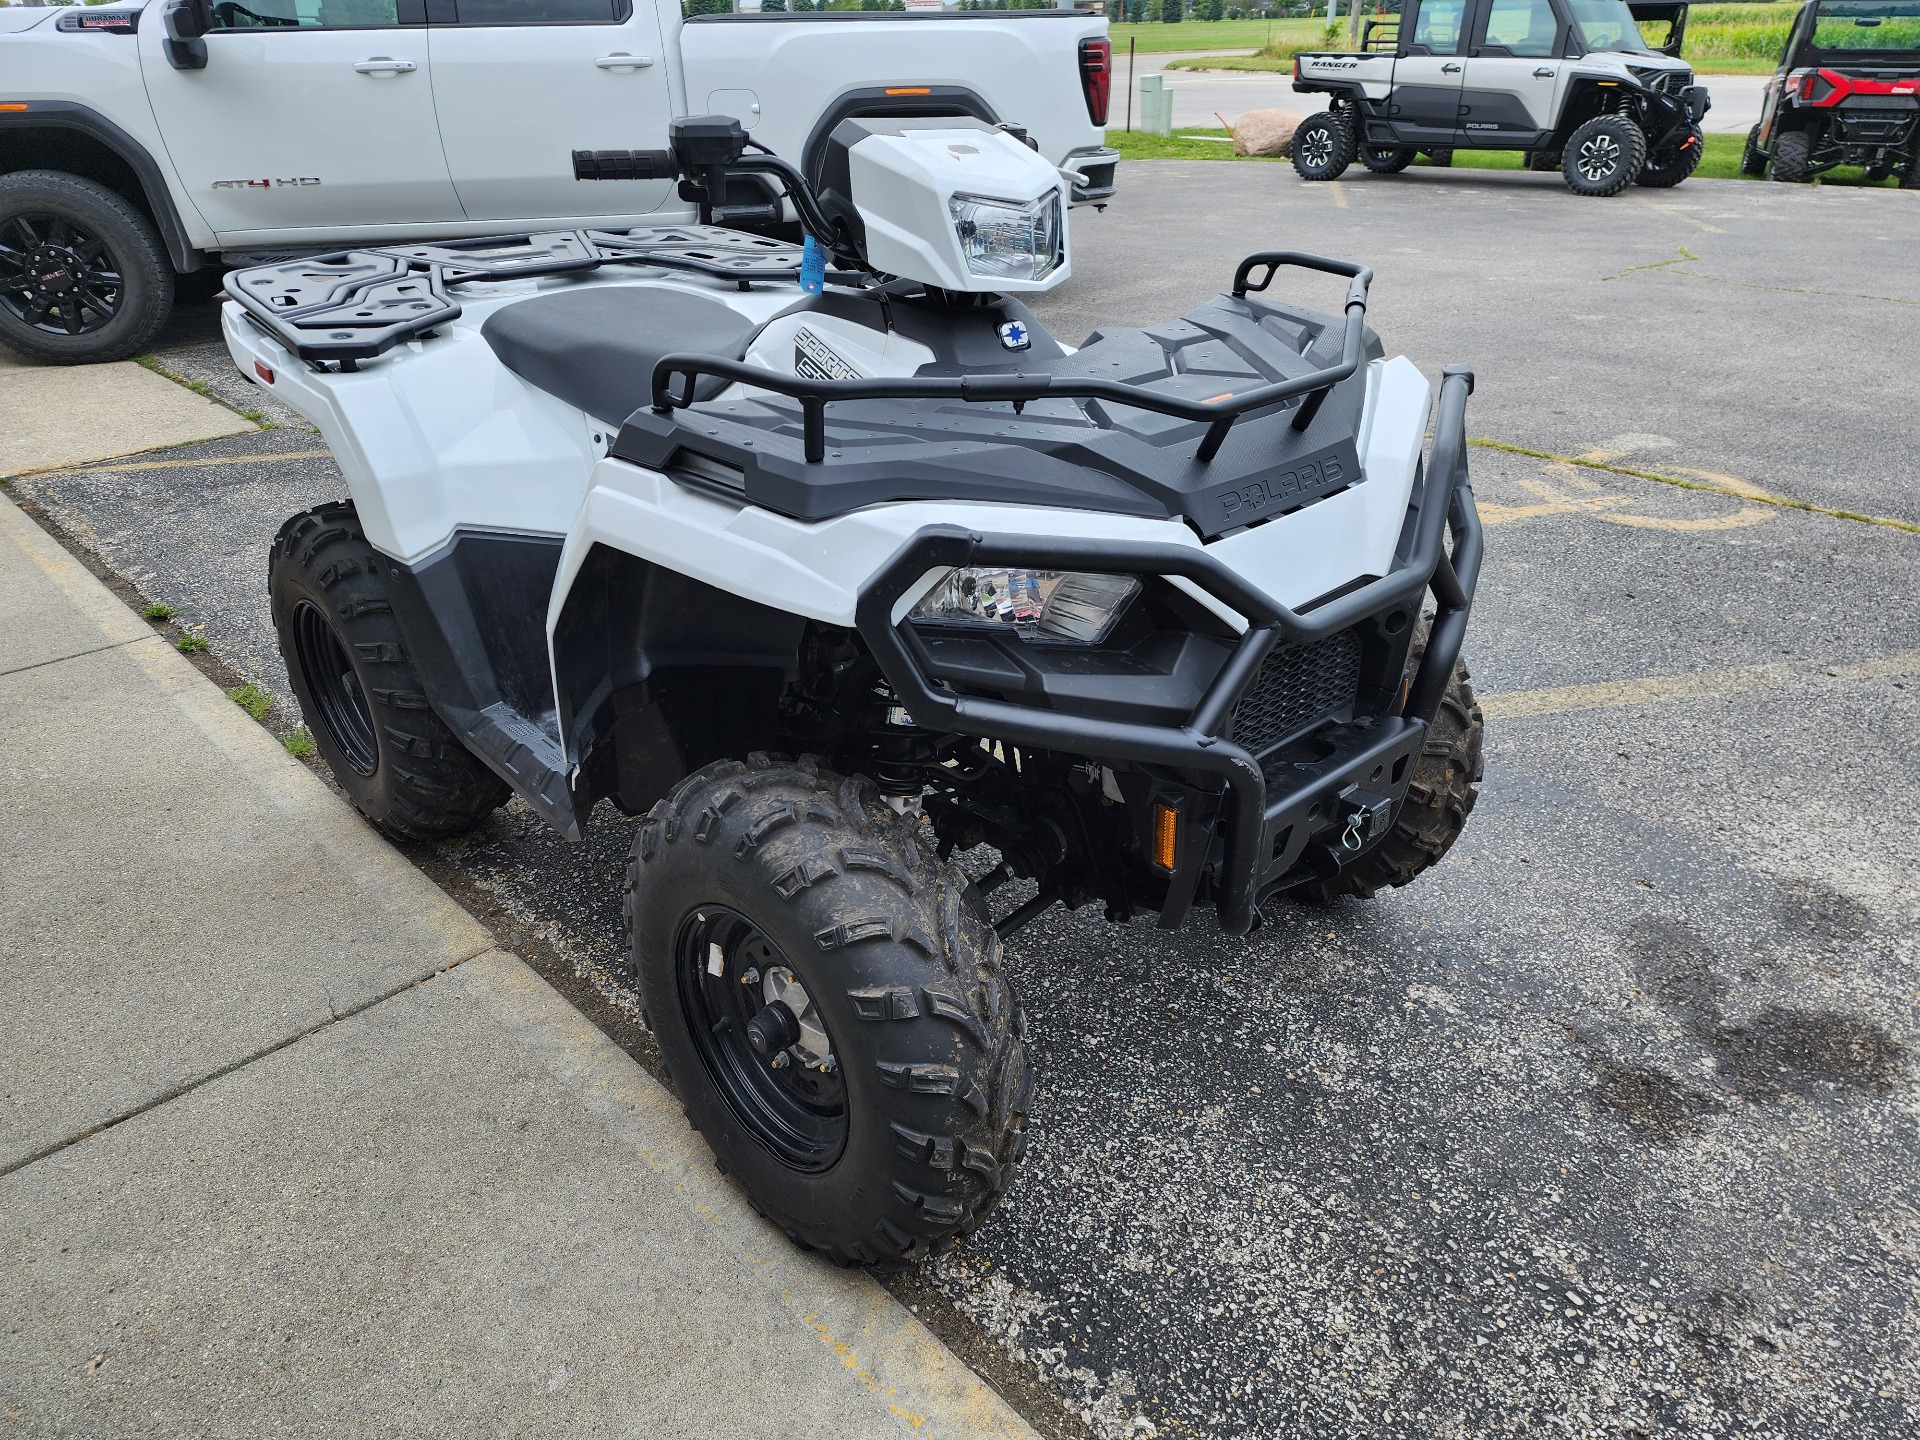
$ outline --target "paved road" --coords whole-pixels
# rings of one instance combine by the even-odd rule
[[[1164,74],[1173,95],[1173,122],[1176,127],[1218,128],[1221,116],[1233,123],[1243,111],[1262,108],[1302,110],[1324,108],[1324,97],[1294,93],[1289,75],[1225,71],[1189,71],[1164,69],[1174,59],[1199,59],[1203,56],[1137,56],[1134,82],[1136,122],[1138,115],[1138,80],[1150,74]],[[1709,132],[1744,133],[1758,120],[1765,76],[1713,76],[1703,77],[1715,102],[1703,126]],[[1124,97],[1115,113],[1116,124],[1124,120]],[[1125,84],[1126,64],[1124,56],[1120,60],[1120,81]]]
[[[1076,279],[1039,308],[1061,334],[1170,318],[1211,292],[1246,251],[1287,246],[1363,258],[1378,269],[1372,318],[1391,352],[1478,368],[1471,433],[1549,456],[1474,450],[1489,553],[1468,652],[1490,716],[1488,783],[1467,834],[1448,862],[1408,891],[1324,911],[1283,908],[1247,941],[1197,925],[1174,936],[1057,912],[1015,938],[1009,965],[1030,1014],[1039,1087],[1033,1151],[1003,1211],[960,1252],[896,1286],[976,1365],[1034,1383],[1099,1436],[1704,1435],[1906,1437],[1916,1429],[1920,1190],[1914,1158],[1920,843],[1908,818],[1920,800],[1920,534],[1743,498],[1750,488],[1920,523],[1920,418],[1903,391],[1920,276],[1905,260],[1920,196],[1709,181],[1601,204],[1569,196],[1553,177],[1453,170],[1304,187],[1283,166],[1129,165],[1122,204],[1077,226]],[[341,489],[311,436],[284,430],[197,448],[204,469],[101,470],[24,482],[148,592],[183,606],[235,668],[285,693],[265,623],[260,557],[282,515]],[[580,848],[554,840],[516,806],[470,840],[431,854],[610,1000],[627,825],[603,813]],[[1056,1433],[1066,1420],[1029,1395],[1026,1413]],[[1713,490],[1654,484],[1631,471],[1658,472]]]

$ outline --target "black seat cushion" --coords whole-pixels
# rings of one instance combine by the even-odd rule
[[[480,331],[501,362],[516,375],[595,418],[615,424],[651,401],[652,374],[659,360],[670,353],[693,352],[740,359],[756,326],[719,300],[667,287],[595,286],[553,292],[504,307],[486,320]],[[701,394],[715,393],[725,384],[708,377],[701,382]]]

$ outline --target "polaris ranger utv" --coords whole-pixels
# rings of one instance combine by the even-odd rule
[[[1422,153],[1444,165],[1458,148],[1525,151],[1532,170],[1561,170],[1568,186],[1581,195],[1612,196],[1631,183],[1664,188],[1679,184],[1696,169],[1704,147],[1700,125],[1711,99],[1678,55],[1676,41],[1658,52],[1646,46],[1627,0],[1409,0],[1396,30],[1379,32],[1378,51],[1297,53],[1293,89],[1330,96],[1329,109],[1302,122],[1293,139],[1292,162],[1304,180],[1335,180],[1357,158],[1374,174],[1397,174]],[[1648,7],[1684,29],[1684,7],[1669,3]]]
[[[1760,121],[1749,132],[1742,161],[1743,172],[1787,182],[1804,182],[1837,165],[1861,166],[1875,182],[1897,175],[1904,188],[1920,188],[1920,0],[1813,0],[1800,9],[1791,27],[1778,69],[1767,84]]]
[[[835,128],[818,188],[724,117],[676,121],[670,152],[576,152],[578,178],[675,177],[707,221],[725,220],[728,181],[747,174],[779,183],[806,228],[801,246],[703,223],[361,250],[229,275],[224,333],[238,365],[320,427],[346,474],[352,497],[288,519],[271,550],[270,602],[289,676],[321,754],[354,804],[392,837],[433,840],[475,827],[511,794],[576,840],[600,800],[637,817],[625,908],[639,997],[690,1117],[771,1221],[842,1263],[892,1264],[926,1255],[982,1221],[1023,1152],[1029,1080],[1021,1017],[1001,965],[1000,940],[1056,904],[1178,927],[1211,908],[1223,933],[1245,935],[1283,895],[1322,901],[1408,883],[1448,852],[1475,802],[1483,729],[1459,656],[1482,553],[1463,432],[1471,374],[1449,369],[1438,391],[1366,328],[1368,269],[1289,251],[1248,256],[1223,292],[1173,322],[1061,345],[1020,302],[1070,274],[1067,176],[1007,130],[968,118],[850,118]],[[1339,318],[1267,297],[1276,279],[1307,271],[1347,283]]]

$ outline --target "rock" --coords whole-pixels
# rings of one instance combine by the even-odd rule
[[[1236,155],[1262,157],[1289,157],[1293,133],[1306,117],[1298,113],[1281,109],[1259,109],[1243,112],[1233,130],[1233,147]]]

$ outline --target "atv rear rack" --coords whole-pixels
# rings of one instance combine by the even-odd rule
[[[1224,734],[1237,704],[1277,645],[1320,641],[1394,605],[1413,605],[1430,589],[1438,605],[1421,662],[1391,727],[1359,765],[1369,768],[1377,755],[1416,747],[1437,711],[1461,649],[1484,547],[1466,462],[1465,409],[1474,378],[1466,367],[1449,367],[1443,377],[1409,551],[1392,572],[1302,614],[1271,599],[1203,549],[1160,543],[1070,540],[1045,542],[939,526],[922,529],[861,592],[855,609],[858,631],[915,725],[1017,745],[1210,773],[1223,777],[1228,791],[1226,850],[1218,881],[1221,924],[1229,934],[1251,929],[1262,883],[1272,879],[1272,835],[1339,777],[1313,776],[1274,798],[1259,760]],[[1184,577],[1245,618],[1248,627],[1185,722],[1179,728],[1088,717],[951,691],[928,677],[924,654],[908,623],[895,620],[901,600],[932,571],[983,564]],[[1451,554],[1443,546],[1443,531],[1453,538]]]
[[[803,248],[788,242],[718,227],[683,224],[616,230],[580,229],[343,251],[240,270],[226,277],[225,290],[267,333],[306,363],[350,370],[399,344],[422,337],[459,317],[463,310],[450,293],[463,285],[589,272],[606,265],[639,265],[689,271],[740,284],[797,282]],[[865,285],[865,275],[830,269],[828,278],[840,284]]]
[[[1017,413],[1030,401],[1045,399],[1099,399],[1209,425],[1196,453],[1201,462],[1212,461],[1239,416],[1306,396],[1291,424],[1295,432],[1307,430],[1330,390],[1356,373],[1361,359],[1371,270],[1358,264],[1295,252],[1262,252],[1245,258],[1236,269],[1232,292],[1235,299],[1269,288],[1280,266],[1294,266],[1349,278],[1342,358],[1337,365],[1212,401],[1191,401],[1148,387],[1118,381],[1021,374],[944,377],[915,376],[841,380],[779,374],[762,367],[708,354],[683,352],[664,356],[654,370],[652,408],[663,415],[695,403],[698,377],[712,376],[798,399],[802,411],[804,460],[811,465],[825,462],[825,407],[829,402],[898,399],[957,399],[971,403],[1011,403]],[[1257,283],[1251,279],[1256,270],[1264,270]],[[677,393],[672,381],[682,378]]]

